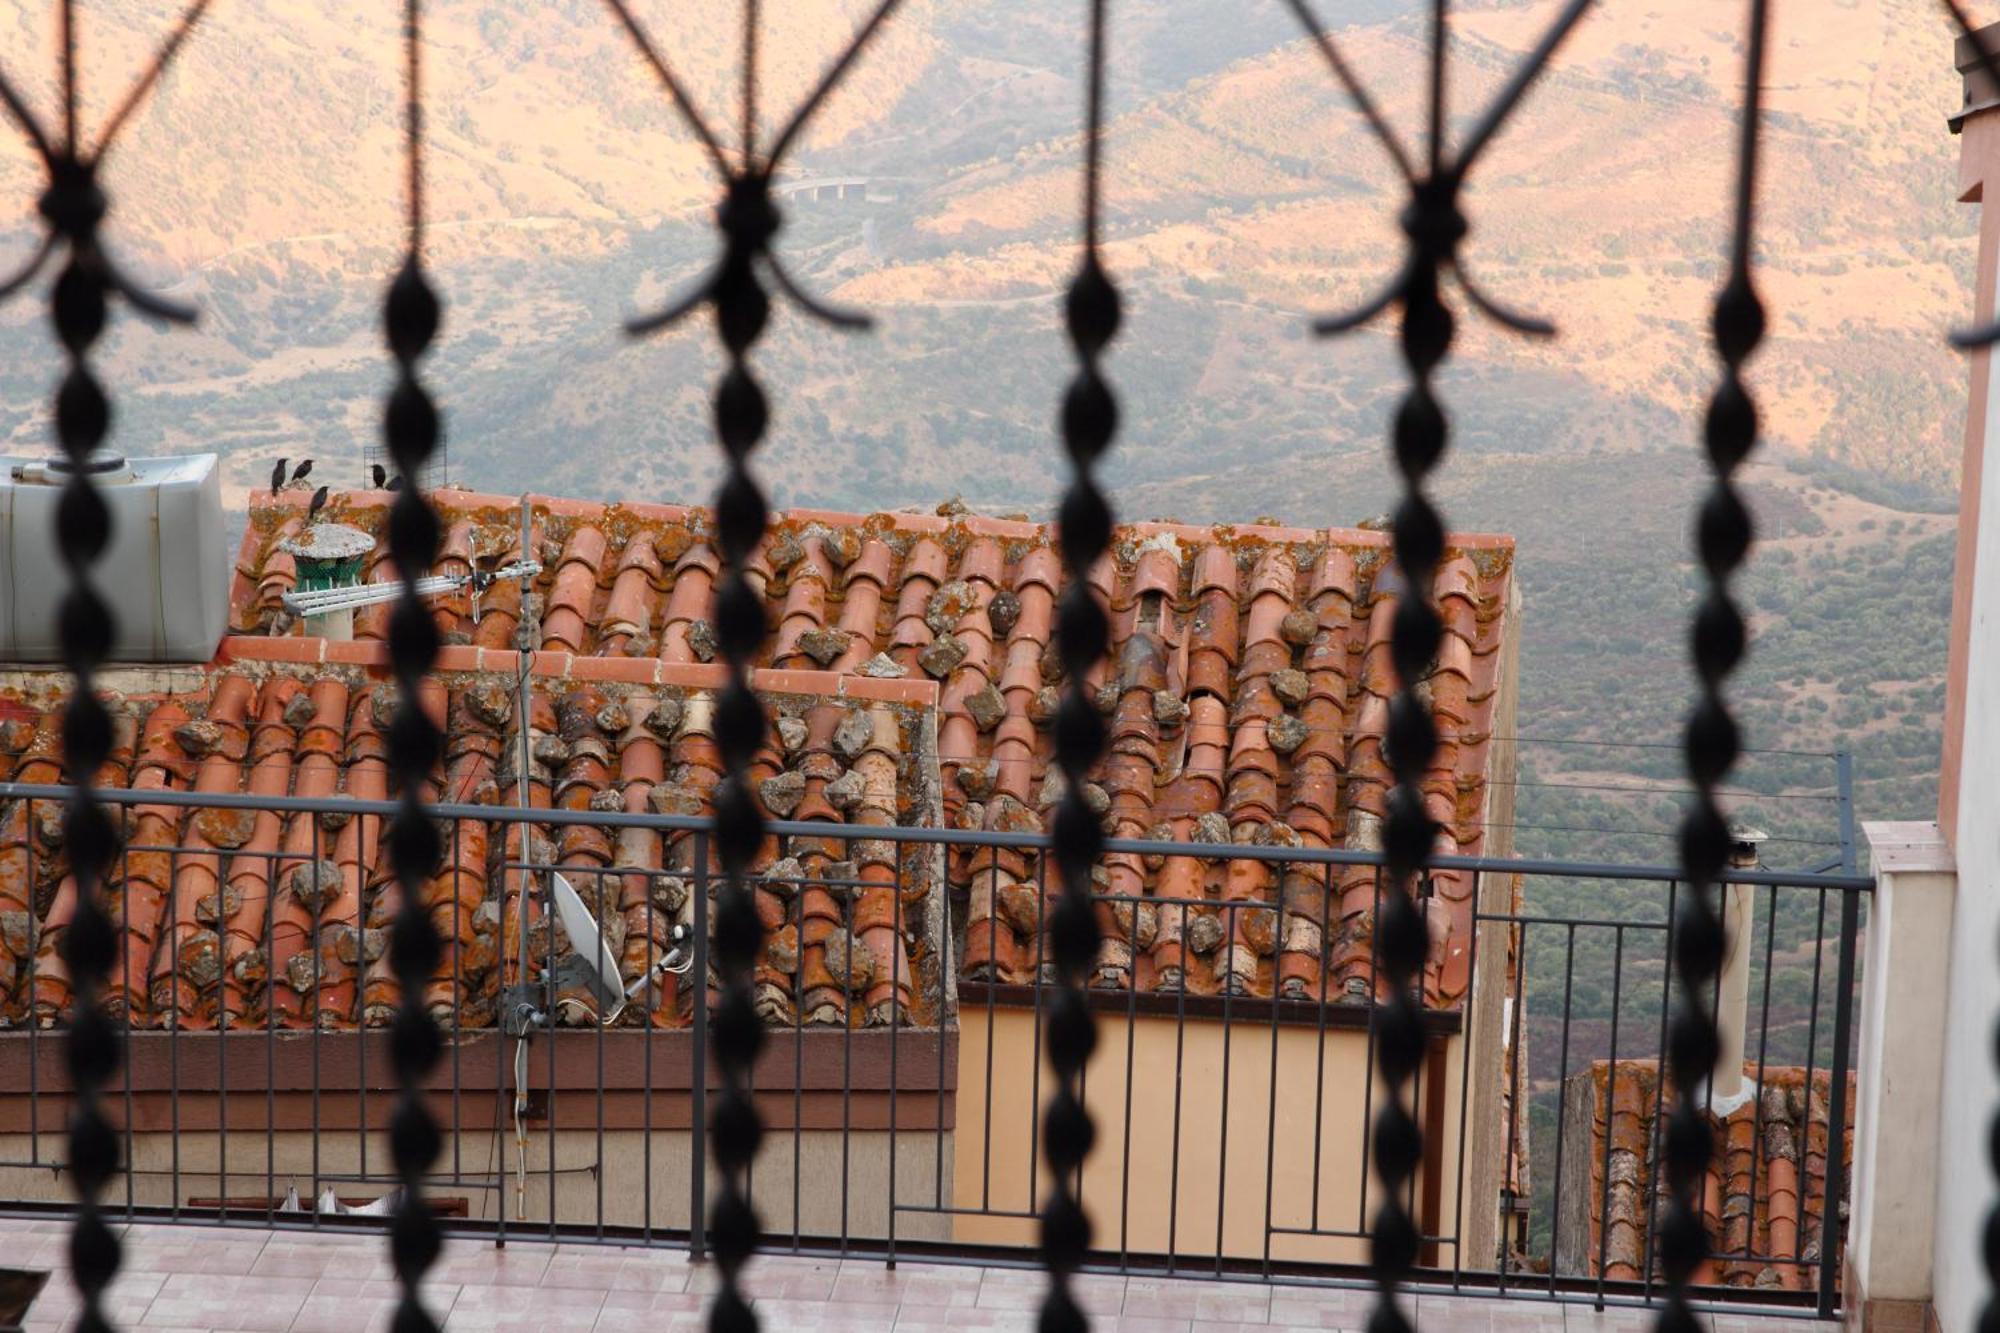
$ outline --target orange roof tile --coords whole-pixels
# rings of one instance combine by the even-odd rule
[[[1140,523],[1121,528],[1094,579],[1114,618],[1114,648],[1094,681],[1113,739],[1099,784],[1113,835],[1195,837],[1215,843],[1375,848],[1391,774],[1382,747],[1394,679],[1387,638],[1399,585],[1381,532]],[[1053,798],[1047,721],[1061,668],[1050,646],[1063,571],[1048,527],[982,516],[778,514],[755,571],[768,607],[767,662],[778,668],[828,669],[852,680],[938,681],[937,748],[944,820],[957,828],[1038,828]],[[1374,902],[1373,873],[1289,877],[1279,886],[1260,863],[1221,855],[1162,868],[1109,865],[1117,889],[1186,900],[1185,921],[1133,935],[1145,914],[1111,922],[1099,983],[1308,998],[1367,992]],[[544,565],[526,601],[533,646],[583,676],[601,659],[680,664],[713,659],[710,605],[716,567],[705,510],[533,498],[532,552]],[[1446,633],[1429,690],[1445,737],[1425,786],[1444,852],[1481,852],[1492,746],[1512,559],[1511,538],[1456,536],[1436,584]],[[961,852],[950,859],[953,886],[972,900],[960,965],[968,978],[1026,982],[1035,969],[1037,907],[995,916],[992,858]],[[1430,1000],[1456,1004],[1467,986],[1472,906],[1469,876],[1435,875]],[[496,565],[519,557],[518,500],[460,492],[435,495],[456,548]],[[516,588],[496,584],[480,601],[441,599],[437,608],[446,642],[498,648],[512,643],[522,600]],[[277,536],[295,526],[302,495],[257,496],[239,562],[246,588],[268,586]],[[232,613],[239,633],[298,632],[263,595],[239,597]],[[363,491],[333,497],[329,517],[380,531],[389,497]],[[1218,906],[1283,892],[1282,922]],[[357,624],[361,638],[383,633],[380,615]]]
[[[1106,858],[1100,888],[1156,901],[1105,907],[1098,985],[1312,999],[1367,994],[1375,877],[1366,867],[1329,875],[1228,854],[1239,845],[1375,848],[1389,779],[1382,741],[1393,678],[1386,642],[1397,586],[1383,533],[1141,523],[1122,528],[1092,581],[1112,613],[1113,651],[1092,680],[1113,739],[1091,795],[1114,837],[1195,840],[1214,855]],[[1009,519],[781,513],[756,562],[771,631],[756,684],[783,722],[755,774],[774,815],[836,823],[1036,831],[1057,794],[1047,725],[1062,670],[1051,645],[1063,571],[1047,527]],[[709,620],[716,569],[705,510],[536,498],[529,554],[544,565],[524,599],[516,582],[434,601],[445,646],[431,708],[448,726],[435,797],[512,805],[518,781],[512,683],[525,647],[533,676],[528,793],[535,807],[701,813],[720,774],[707,699],[722,679]],[[265,815],[239,820],[155,805],[134,809],[133,841],[166,850],[130,854],[117,998],[141,1024],[379,1024],[394,1000],[382,940],[397,898],[378,819]],[[256,495],[233,577],[232,630],[196,692],[126,701],[110,784],[319,796],[386,794],[386,611],[357,614],[355,643],[303,638],[279,600],[298,575],[277,544],[301,526],[304,494]],[[915,981],[943,947],[941,887],[884,843],[827,840],[768,846],[758,904],[772,935],[757,975],[760,1008],[771,1022],[933,1021],[940,987]],[[462,821],[424,900],[448,947],[428,998],[466,1023],[487,1022],[509,960],[552,947],[544,925],[517,939],[523,850],[562,865],[597,910],[628,977],[637,976],[690,907],[691,838],[652,830],[538,825],[524,849],[519,826]],[[1446,639],[1429,688],[1447,737],[1426,785],[1445,851],[1482,851],[1488,774],[1511,573],[1510,538],[1458,536],[1438,582]],[[69,993],[55,948],[73,901],[57,847],[17,804],[0,812],[0,1023],[57,1016]],[[1036,860],[1008,849],[974,848],[944,858],[963,934],[949,947],[966,979],[1030,982],[1042,950]],[[435,495],[447,534],[440,569],[492,568],[521,557],[517,500],[449,490]],[[1470,880],[1447,871],[1434,880],[1429,1000],[1447,1006],[1464,999],[1472,912]],[[0,697],[0,780],[55,780],[54,700]],[[334,494],[327,517],[381,532],[388,495]],[[653,1021],[683,1022],[687,998],[670,982]],[[378,546],[368,578],[392,577]]]
[[[1713,1256],[1696,1278],[1703,1284],[1807,1290],[1816,1282],[1825,1199],[1831,1072],[1814,1069],[1809,1089],[1804,1067],[1766,1067],[1757,1095],[1725,1115],[1713,1115],[1715,1150],[1704,1195]],[[1596,1274],[1601,1251],[1604,1277],[1616,1280],[1643,1279],[1654,1213],[1661,1135],[1675,1095],[1671,1082],[1663,1091],[1656,1060],[1620,1060],[1615,1067],[1601,1059],[1573,1079],[1585,1082],[1591,1120],[1589,1161],[1576,1182],[1587,1186],[1588,1237],[1581,1270]],[[1843,1163],[1852,1165],[1853,1074],[1849,1074],[1848,1121],[1843,1134]],[[1760,1070],[1749,1063],[1745,1076],[1756,1081]],[[1609,1136],[1609,1185],[1605,1185],[1607,1132]]]

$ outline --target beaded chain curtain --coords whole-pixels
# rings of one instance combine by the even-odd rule
[[[759,1323],[740,1286],[741,1270],[757,1247],[760,1224],[748,1190],[748,1176],[764,1130],[749,1084],[766,1032],[754,1004],[753,971],[764,933],[747,876],[765,833],[750,774],[768,727],[749,675],[766,631],[763,606],[746,569],[768,526],[769,505],[748,464],[769,423],[768,401],[750,366],[750,355],[765,330],[772,307],[765,280],[808,316],[839,329],[866,328],[866,316],[832,308],[810,296],[790,277],[772,247],[783,220],[770,191],[774,174],[809,122],[901,1],[882,0],[763,153],[757,142],[759,0],[743,0],[739,143],[734,162],[625,0],[606,0],[721,176],[724,192],[715,217],[723,254],[709,275],[661,312],[630,321],[626,331],[638,338],[664,329],[705,306],[712,308],[727,364],[713,396],[714,427],[728,467],[715,503],[713,538],[724,565],[712,620],[729,678],[716,703],[715,734],[725,769],[715,793],[715,849],[723,879],[714,918],[713,959],[721,997],[713,1019],[713,1050],[723,1080],[709,1121],[720,1181],[707,1229],[722,1282],[709,1313],[715,1333],[753,1333]]]
[[[1413,1327],[1397,1300],[1397,1288],[1415,1265],[1423,1238],[1406,1202],[1425,1153],[1422,1132],[1410,1106],[1411,1084],[1426,1053],[1420,988],[1431,942],[1416,894],[1441,830],[1426,808],[1422,783],[1439,745],[1434,719],[1418,685],[1428,676],[1442,637],[1442,622],[1433,605],[1433,578],[1446,548],[1443,519],[1423,489],[1448,447],[1449,422],[1432,384],[1454,341],[1456,320],[1442,293],[1448,275],[1477,311],[1519,334],[1550,336],[1553,325],[1509,310],[1475,284],[1460,251],[1470,229],[1459,200],[1469,172],[1593,1],[1569,0],[1454,154],[1445,148],[1449,15],[1448,0],[1431,0],[1426,154],[1420,166],[1405,149],[1306,0],[1287,1],[1391,160],[1408,193],[1399,221],[1407,246],[1403,267],[1383,292],[1353,311],[1315,321],[1316,333],[1329,337],[1359,328],[1394,305],[1400,310],[1399,340],[1410,382],[1392,425],[1392,459],[1405,489],[1390,526],[1397,587],[1390,645],[1399,687],[1391,703],[1386,749],[1394,777],[1384,829],[1385,879],[1375,937],[1379,968],[1373,1025],[1384,1096],[1371,1133],[1372,1163],[1383,1187],[1371,1230],[1370,1263],[1379,1291],[1370,1333],[1411,1333]]]
[[[441,1034],[425,1003],[425,986],[438,969],[443,947],[424,894],[444,851],[438,825],[424,809],[424,791],[441,758],[443,735],[423,705],[422,692],[441,643],[436,621],[416,587],[435,562],[441,538],[439,517],[421,487],[443,434],[439,411],[414,371],[440,327],[441,306],[421,267],[424,219],[421,0],[404,0],[405,82],[406,249],[404,259],[385,296],[384,326],[396,373],[385,407],[383,433],[386,450],[404,481],[390,510],[390,555],[403,588],[391,617],[389,643],[397,697],[389,738],[389,766],[401,807],[387,830],[399,903],[390,939],[390,957],[400,994],[391,1034],[392,1058],[401,1091],[391,1125],[391,1153],[399,1183],[390,1245],[399,1287],[396,1333],[431,1333],[437,1326],[421,1302],[420,1282],[441,1251],[441,1230],[420,1188],[441,1149],[440,1133],[422,1097],[423,1082],[441,1057]]]
[[[65,254],[50,293],[50,317],[67,362],[53,405],[54,430],[66,479],[58,505],[56,541],[69,586],[59,612],[62,661],[73,677],[62,725],[65,762],[75,793],[65,809],[62,830],[76,887],[76,907],[61,947],[74,998],[66,1055],[74,1099],[68,1142],[68,1166],[78,1199],[70,1240],[70,1268],[81,1299],[79,1333],[109,1333],[104,1297],[120,1268],[122,1246],[102,1216],[98,1198],[120,1167],[119,1134],[103,1113],[102,1092],[123,1061],[121,1031],[100,1001],[119,953],[113,916],[105,901],[105,877],[122,839],[116,821],[91,790],[113,747],[112,716],[97,694],[95,675],[116,640],[111,609],[93,586],[91,571],[112,540],[111,514],[92,477],[109,460],[96,455],[110,433],[113,407],[90,364],[91,351],[105,329],[113,296],[154,321],[186,325],[196,314],[145,291],[119,268],[100,234],[111,205],[97,174],[107,155],[202,18],[210,0],[198,0],[185,11],[96,137],[94,146],[86,144],[79,129],[79,44],[73,0],[59,0],[58,13],[61,122],[57,134],[45,129],[8,78],[0,72],[0,101],[29,141],[46,174],[37,206],[44,233],[27,263],[0,287],[0,300],[26,287],[60,248]]]
[[[1447,147],[1450,3],[1430,0],[1425,143],[1420,158],[1404,146],[1307,0],[1285,0],[1401,178],[1405,261],[1387,288],[1355,310],[1314,322],[1322,337],[1354,330],[1394,307],[1409,385],[1391,424],[1391,456],[1404,490],[1392,520],[1395,694],[1387,738],[1392,770],[1373,1030],[1386,1093],[1369,1144],[1384,1190],[1372,1226],[1370,1264],[1379,1292],[1371,1333],[1408,1333],[1397,1294],[1425,1241],[1404,1200],[1426,1152],[1408,1097],[1424,1048],[1418,991],[1430,943],[1417,898],[1438,834],[1419,786],[1439,740],[1421,683],[1441,641],[1431,584],[1446,547],[1444,520],[1424,490],[1448,449],[1450,423],[1433,385],[1457,330],[1447,283],[1477,312],[1520,335],[1552,336],[1554,325],[1504,307],[1468,271],[1461,195],[1472,170],[1594,0],[1567,0],[1454,150]],[[715,720],[726,776],[716,792],[715,1057],[723,1076],[711,1122],[720,1182],[708,1227],[722,1280],[709,1319],[721,1333],[748,1333],[759,1325],[739,1280],[760,1236],[746,1181],[763,1132],[748,1081],[765,1035],[752,1003],[751,970],[763,934],[746,879],[766,829],[748,774],[767,728],[750,676],[766,625],[746,568],[767,528],[770,507],[748,463],[769,424],[769,401],[750,364],[777,294],[814,320],[842,330],[867,327],[866,316],[830,307],[800,288],[773,248],[783,222],[771,189],[788,152],[900,3],[881,0],[765,148],[758,143],[760,0],[742,0],[739,136],[728,149],[625,0],[604,0],[719,175],[719,260],[682,298],[626,327],[644,337],[708,307],[727,362],[712,396],[714,427],[727,464],[711,533],[724,565],[712,618],[728,675]],[[52,411],[65,474],[56,539],[70,586],[60,614],[64,663],[74,680],[62,725],[68,772],[77,788],[63,816],[79,904],[62,946],[75,994],[67,1051],[75,1099],[68,1158],[78,1197],[70,1251],[86,1333],[109,1333],[102,1295],[119,1270],[120,1248],[97,1199],[120,1166],[118,1138],[101,1100],[122,1059],[119,1031],[101,1002],[117,949],[104,881],[121,836],[89,785],[111,749],[111,724],[94,682],[115,635],[110,612],[90,578],[110,539],[110,514],[92,479],[112,423],[111,405],[89,362],[115,297],[157,322],[188,323],[194,314],[143,290],[115,263],[100,234],[110,208],[97,169],[210,6],[195,0],[88,146],[77,127],[79,60],[74,0],[58,0],[60,123],[51,133],[1,71],[0,100],[44,167],[39,246],[0,294],[18,293],[61,251],[49,312],[66,361]],[[1684,893],[1671,940],[1679,997],[1667,1051],[1677,1099],[1666,1140],[1662,1331],[1695,1333],[1689,1287],[1709,1249],[1700,1196],[1714,1147],[1702,1096],[1719,1050],[1711,997],[1726,941],[1713,900],[1729,847],[1719,789],[1741,751],[1724,688],[1748,650],[1748,629],[1729,589],[1754,543],[1753,518],[1731,479],[1758,443],[1757,409],[1741,375],[1766,331],[1754,280],[1754,209],[1770,0],[1749,0],[1729,268],[1711,317],[1721,375],[1702,432],[1713,481],[1695,522],[1695,549],[1709,585],[1690,629],[1699,694],[1683,742],[1697,796],[1681,829]],[[1100,257],[1100,170],[1109,0],[1086,0],[1081,262],[1065,298],[1066,326],[1078,365],[1057,413],[1072,480],[1058,508],[1058,541],[1068,577],[1057,640],[1069,685],[1056,719],[1056,752],[1065,787],[1049,838],[1058,891],[1048,924],[1055,983],[1045,1030],[1056,1087],[1043,1114],[1051,1187],[1042,1215],[1042,1256],[1051,1278],[1039,1326],[1065,1333],[1089,1327],[1069,1285],[1090,1254],[1090,1222],[1075,1191],[1095,1136],[1080,1084],[1097,1036],[1083,987],[1102,943],[1089,891],[1105,833],[1082,793],[1108,741],[1086,681],[1106,651],[1110,625],[1088,576],[1109,549],[1113,512],[1093,473],[1116,433],[1118,408],[1100,364],[1121,323],[1120,299]],[[401,995],[391,1041],[401,1092],[390,1135],[400,1191],[391,1234],[402,1333],[434,1329],[417,1291],[442,1242],[421,1188],[440,1145],[420,1090],[439,1058],[442,1035],[421,999],[442,947],[421,895],[442,850],[424,799],[442,744],[422,697],[439,645],[435,622],[409,584],[432,570],[440,521],[419,485],[403,486],[390,512],[390,555],[407,589],[393,612],[389,645],[398,695],[389,753],[401,806],[388,831],[400,903],[390,946]],[[420,479],[443,441],[440,413],[415,372],[438,331],[442,306],[423,273],[422,3],[403,0],[406,253],[385,297],[384,326],[396,373],[383,413],[384,448],[404,478]],[[1953,335],[1962,348],[2000,343],[1998,325]],[[1988,1226],[1988,1268],[2000,1278],[2000,1210]],[[1959,0],[1941,0],[1960,32],[1975,31]],[[1973,38],[1979,61],[2000,83],[2000,57]],[[1988,1306],[1980,1327],[2000,1330],[2000,1306]]]

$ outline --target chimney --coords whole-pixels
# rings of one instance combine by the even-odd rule
[[[278,548],[293,557],[297,570],[297,591],[303,592],[359,586],[366,557],[376,544],[372,535],[345,523],[321,522],[282,542]],[[355,615],[350,607],[305,616],[303,634],[335,641],[352,641]]]
[[[1754,917],[1755,885],[1728,882],[1722,887],[1725,948],[1717,995],[1716,1016],[1720,1052],[1711,1083],[1711,1109],[1719,1116],[1726,1115],[1758,1095],[1754,1081],[1744,1076],[1751,945]],[[1760,866],[1760,846],[1769,839],[1766,832],[1739,823],[1731,826],[1730,869],[1751,870]]]

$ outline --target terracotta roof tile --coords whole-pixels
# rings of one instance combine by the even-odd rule
[[[1697,1275],[1698,1283],[1808,1291],[1816,1283],[1830,1113],[1831,1072],[1816,1068],[1808,1089],[1804,1067],[1766,1067],[1759,1094],[1725,1115],[1713,1115],[1716,1149],[1704,1194],[1714,1256]],[[1633,1281],[1644,1277],[1664,1127],[1655,1120],[1656,1103],[1670,1114],[1674,1095],[1671,1084],[1662,1091],[1657,1061],[1620,1060],[1615,1070],[1604,1060],[1572,1078],[1584,1086],[1591,1117],[1588,1162],[1566,1188],[1587,1187],[1588,1237],[1582,1252],[1585,1270],[1595,1275],[1601,1247],[1605,1277]],[[1852,1165],[1852,1112],[1843,1137],[1843,1160]],[[1747,1064],[1745,1076],[1755,1082],[1759,1070]],[[1611,1174],[1605,1184],[1606,1135]],[[1848,1107],[1854,1106],[1850,1073]]]
[[[1101,885],[1153,902],[1107,908],[1098,984],[1314,997],[1368,991],[1374,874],[1288,872],[1227,852],[1230,842],[1375,848],[1389,777],[1382,745],[1394,676],[1386,642],[1399,588],[1380,532],[1151,524],[1121,529],[1091,581],[1114,613],[1113,653],[1093,677],[1113,740],[1095,784],[1115,835],[1206,839],[1214,854],[1104,863]],[[1053,787],[1048,707],[1062,672],[1051,645],[1062,569],[1047,527],[1009,519],[780,513],[756,569],[772,631],[759,686],[807,727],[800,749],[760,755],[759,774],[805,820],[1039,829]],[[533,498],[531,552],[545,563],[526,600],[511,581],[435,603],[444,635],[449,727],[441,794],[512,804],[520,743],[510,699],[517,626],[534,649],[529,799],[570,809],[704,810],[722,767],[708,726],[715,560],[705,510]],[[145,841],[180,850],[135,865],[119,994],[139,1022],[167,1021],[147,983],[158,975],[220,979],[171,1004],[175,1022],[272,1020],[283,1026],[377,1020],[383,970],[368,932],[394,897],[377,819],[257,818],[234,850],[157,806],[135,812]],[[304,495],[257,496],[235,569],[232,625],[259,638],[226,640],[222,655],[255,690],[223,724],[241,771],[185,753],[172,734],[186,720],[214,721],[221,664],[204,696],[134,706],[132,784],[295,792],[385,794],[385,614],[357,616],[357,643],[307,644],[278,605],[297,572],[276,546],[302,522]],[[759,907],[780,924],[759,974],[760,1006],[776,1021],[880,1021],[894,1002],[915,1011],[907,916],[932,910],[914,882],[897,898],[895,857],[827,842],[765,849],[766,863],[797,862],[799,882],[760,889]],[[1457,851],[1481,851],[1486,802],[1512,549],[1506,538],[1455,537],[1437,583],[1446,632],[1429,689],[1445,732],[1426,798]],[[449,945],[430,999],[490,1019],[490,977],[518,958],[519,830],[469,823],[425,899]],[[631,976],[690,912],[693,841],[684,834],[547,827],[532,839],[595,895],[599,868],[652,866],[676,876],[611,875],[599,911]],[[1025,982],[1037,968],[1042,898],[1032,858],[986,848],[952,854],[946,872],[966,903],[958,955],[966,977]],[[29,857],[24,814],[0,819],[0,1017],[24,1016],[23,914],[42,916],[34,1005],[51,1014],[67,993],[50,948],[67,911],[49,856]],[[511,498],[440,492],[451,568],[518,558],[518,503]],[[1462,999],[1471,885],[1442,875],[1430,908],[1436,945],[1427,983],[1434,1004]],[[21,782],[53,778],[47,712],[1,704],[0,759]],[[333,496],[328,517],[381,532],[388,497],[368,492]],[[212,951],[174,973],[153,967],[162,937]],[[688,996],[670,983],[653,1019],[678,1022]],[[220,908],[185,908],[168,877],[177,874]]]

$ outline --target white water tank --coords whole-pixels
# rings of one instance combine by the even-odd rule
[[[120,460],[92,477],[113,517],[109,548],[92,569],[93,584],[112,608],[115,623],[113,662],[209,662],[227,626],[229,574],[217,455]],[[60,660],[59,610],[67,582],[55,538],[58,501],[67,477],[55,460],[0,457],[0,662],[43,662]]]

